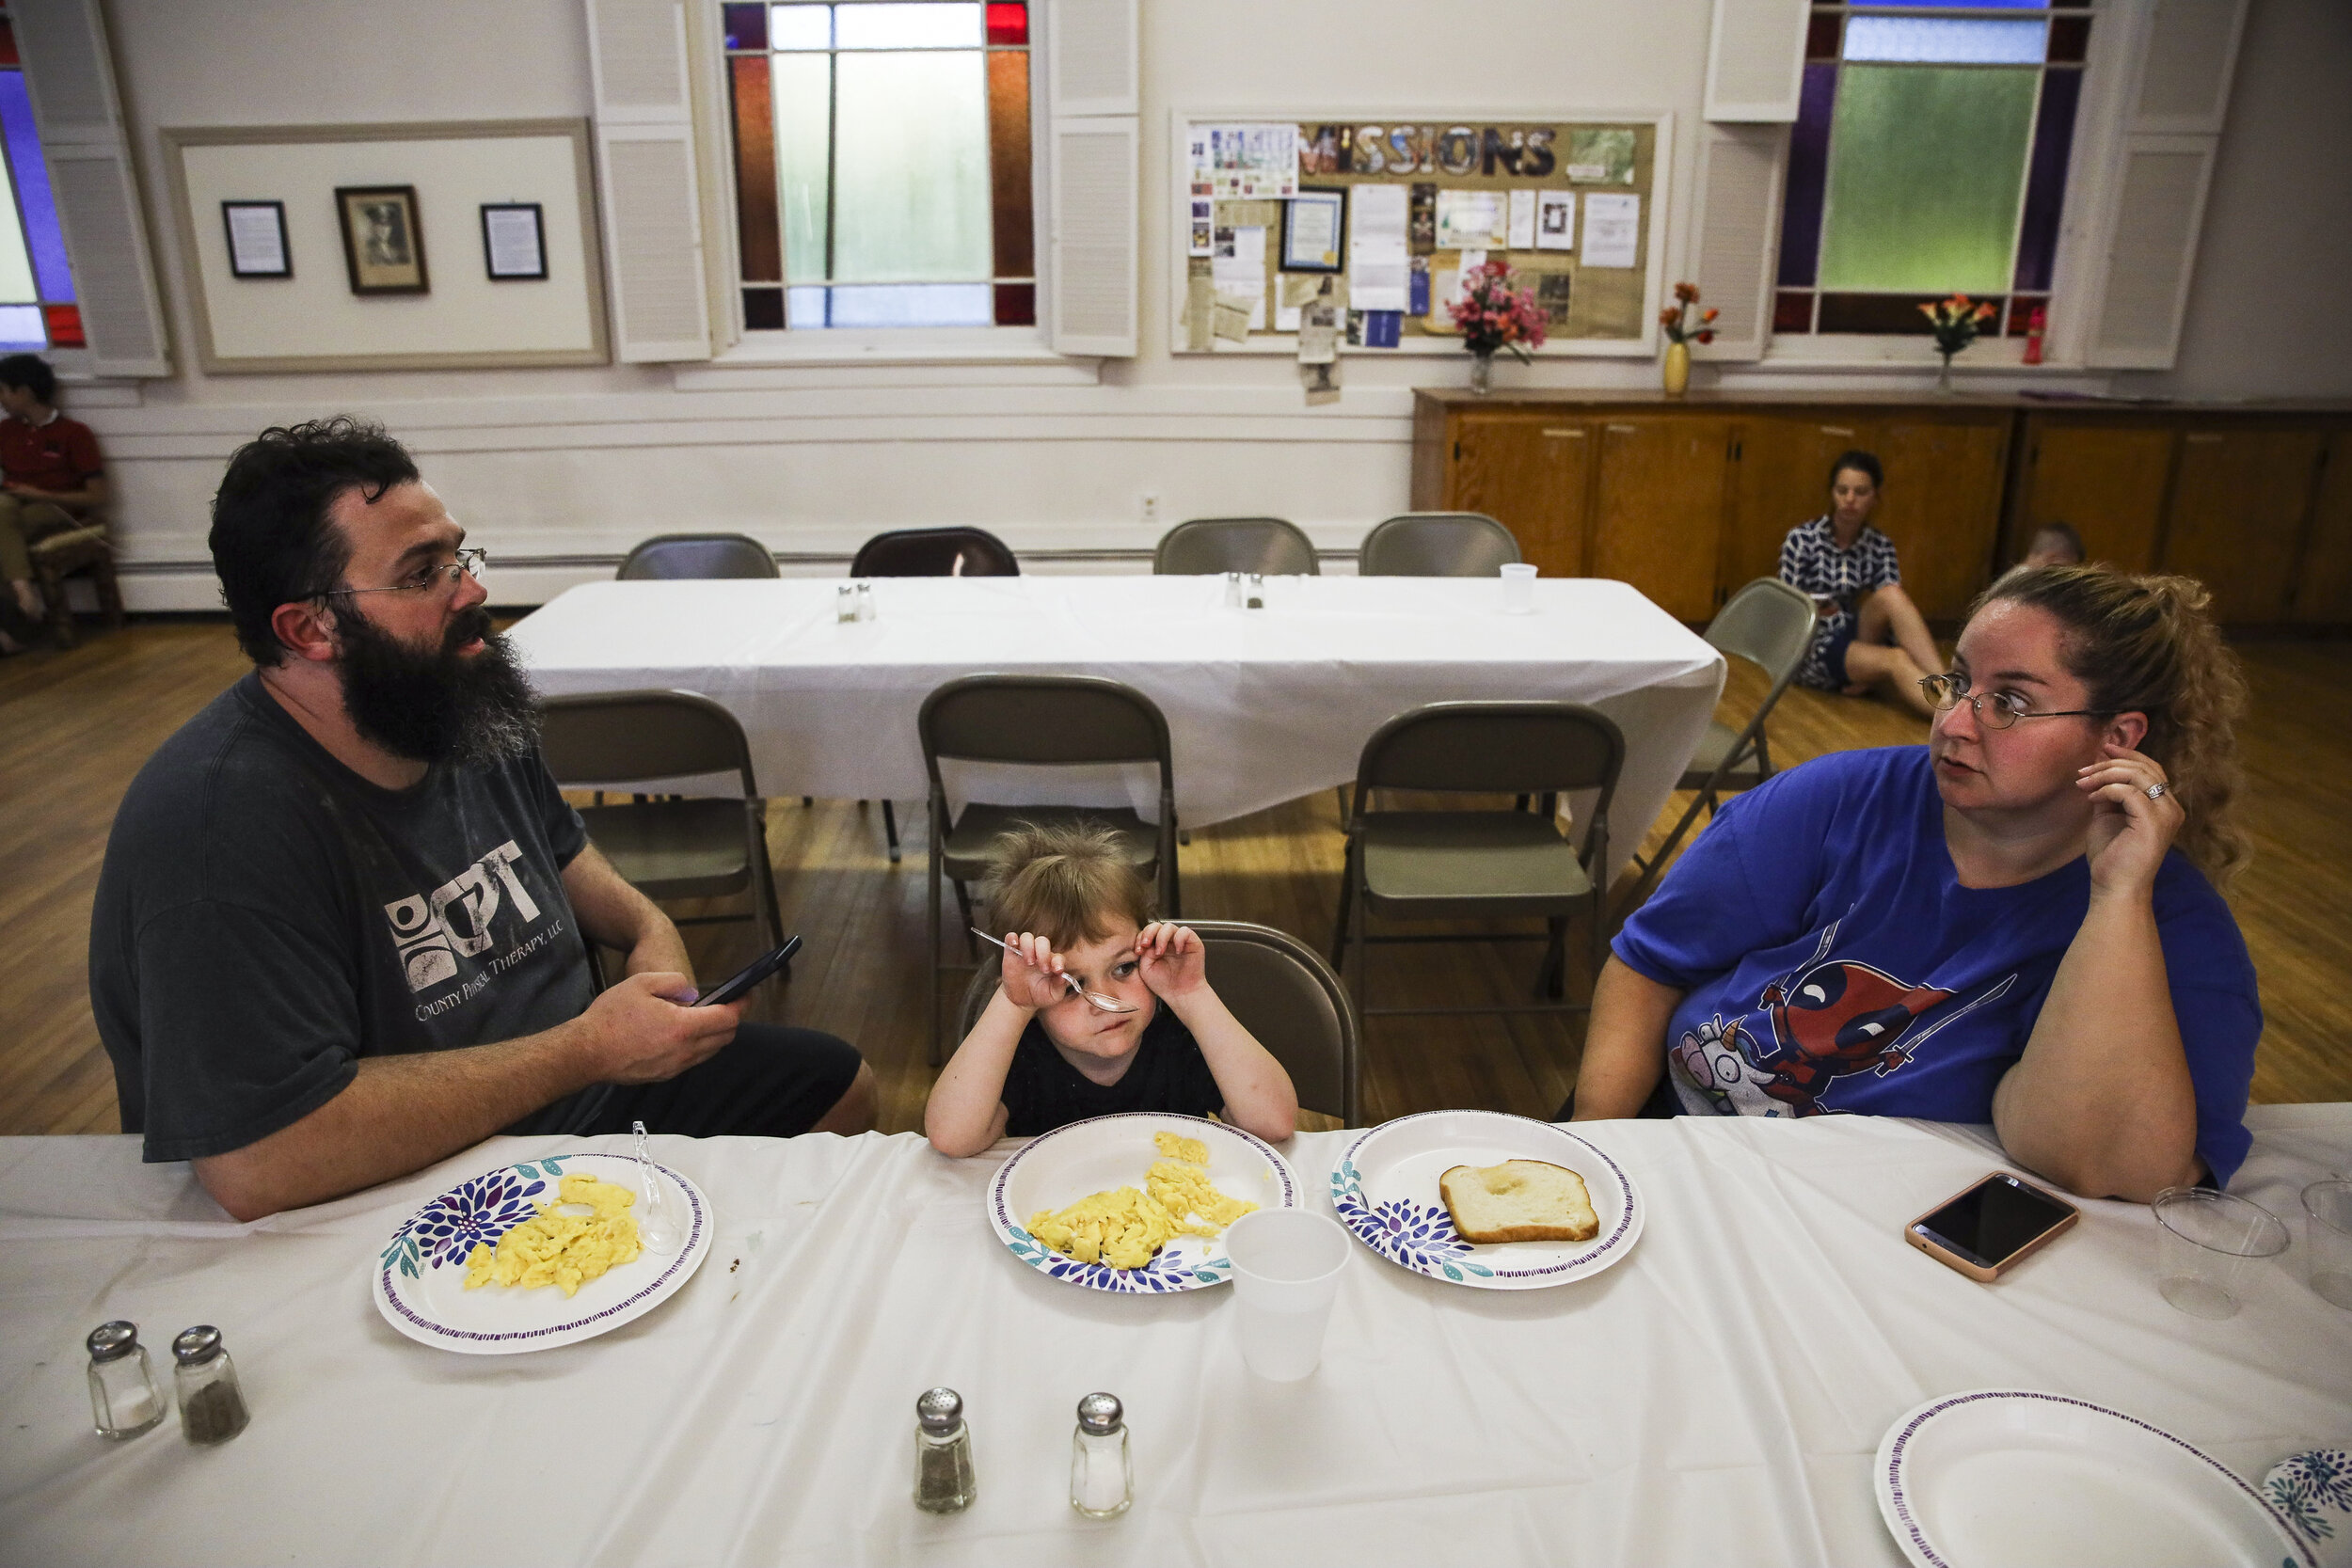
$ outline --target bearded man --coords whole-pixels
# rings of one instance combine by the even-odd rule
[[[597,852],[540,759],[532,689],[485,609],[478,551],[399,444],[375,426],[339,419],[266,431],[233,455],[215,501],[210,546],[240,643],[257,666],[161,746],[125,795],[111,833],[92,917],[89,984],[99,1030],[114,1065],[124,1131],[142,1133],[148,1162],[188,1160],[210,1195],[240,1220],[325,1200],[420,1169],[495,1132],[610,1134],[642,1117],[659,1132],[701,1135],[861,1132],[873,1124],[873,1077],[852,1047],[818,1032],[741,1022],[739,1006],[694,1006],[693,974],[675,927]],[[586,940],[627,953],[627,976],[596,993]]]

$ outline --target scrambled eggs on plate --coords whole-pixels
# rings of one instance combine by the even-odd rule
[[[531,1289],[554,1283],[570,1298],[583,1283],[639,1258],[641,1249],[631,1208],[636,1195],[629,1189],[580,1172],[562,1176],[557,1202],[540,1206],[537,1215],[508,1229],[494,1246],[478,1243],[468,1258],[467,1290],[489,1284]],[[583,1215],[560,1212],[559,1205],[588,1205],[594,1212]]]
[[[1258,1204],[1223,1195],[1211,1181],[1205,1168],[1210,1153],[1205,1143],[1167,1132],[1155,1132],[1153,1143],[1163,1157],[1150,1166],[1142,1192],[1130,1185],[1089,1196],[1058,1212],[1040,1211],[1029,1219],[1028,1228],[1040,1243],[1078,1261],[1128,1269],[1143,1267],[1170,1241],[1182,1233],[1212,1238]]]

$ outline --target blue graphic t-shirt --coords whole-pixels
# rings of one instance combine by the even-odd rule
[[[2058,966],[2087,913],[2090,878],[2083,858],[2027,884],[1992,890],[1962,887],[1944,842],[1942,805],[1926,746],[1826,754],[1730,800],[1613,942],[1615,956],[1645,976],[1685,992],[1667,1030],[1668,1076],[1687,1112],[1772,1116],[1852,1112],[1989,1123],[1995,1085],[2024,1052]],[[2153,897],[2171,997],[2196,1092],[2199,1155],[2225,1184],[2250,1147],[2243,1117],[2262,1020],[2255,974],[2233,915],[2206,879],[2176,848],[2160,867]]]

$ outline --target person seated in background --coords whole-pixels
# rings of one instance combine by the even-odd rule
[[[233,455],[214,504],[211,550],[240,644],[257,666],[157,749],[117,812],[90,918],[89,985],[98,1029],[115,1068],[123,1131],[142,1134],[148,1162],[191,1160],[200,1183],[239,1220],[322,1201],[414,1171],[499,1132],[593,1135],[626,1132],[636,1118],[665,1133],[775,1135],[866,1130],[873,1120],[872,1075],[852,1048],[827,1034],[742,1022],[739,1006],[696,1006],[691,965],[675,925],[599,854],[539,756],[534,694],[486,610],[477,551],[399,444],[373,426],[342,419],[266,431]],[[585,942],[625,952],[627,975],[597,994]]]
[[[1851,450],[1837,457],[1829,477],[1831,511],[1790,531],[1783,545],[1778,570],[1779,578],[1811,596],[1819,615],[1814,639],[1795,677],[1801,684],[1859,697],[1879,689],[1930,717],[1933,713],[1916,683],[1943,662],[1924,621],[1901,587],[1898,555],[1893,542],[1870,524],[1883,483],[1880,461],[1870,452]]]
[[[2027,551],[2019,564],[2027,568],[2058,565],[2076,565],[2084,563],[2086,557],[2085,546],[2079,534],[2072,526],[2062,521],[2050,521],[2041,525],[2033,535]]]
[[[1847,1111],[1992,1124],[2010,1157],[2081,1195],[2147,1201],[2164,1187],[2230,1179],[2251,1144],[2243,1120],[2262,1017],[2254,972],[2234,918],[2217,892],[2249,856],[2232,813],[2241,779],[2232,734],[2247,688],[2194,580],[2079,566],[2012,571],[1981,594],[1962,631],[1952,671],[1927,682],[1936,717],[1928,745],[1832,753],[1789,769],[1730,800],[1622,929],[1598,980],[1571,1112],[1576,1118],[1707,1113],[1791,1117]]]
[[[955,1158],[982,1152],[1003,1136],[1033,1136],[1089,1117],[1121,1111],[1218,1117],[1271,1142],[1294,1132],[1298,1102],[1285,1069],[1231,1013],[1207,981],[1202,940],[1187,927],[1152,920],[1152,893],[1107,828],[1024,826],[1001,837],[988,898],[992,918],[1007,934],[998,987],[935,1084],[926,1105],[925,1129],[932,1147]],[[1072,987],[1130,1004],[1131,1012],[1105,1011]]]
[[[109,497],[95,436],[87,425],[64,416],[56,405],[56,385],[53,368],[36,356],[15,353],[0,358],[0,576],[6,578],[11,598],[0,611],[0,651],[13,652],[36,631],[46,608],[33,578],[30,546],[52,534],[84,526]]]

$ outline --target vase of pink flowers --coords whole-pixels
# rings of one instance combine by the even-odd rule
[[[1507,351],[1521,363],[1531,362],[1531,351],[1543,345],[1547,333],[1546,317],[1532,290],[1512,288],[1510,268],[1504,261],[1489,261],[1468,276],[1459,298],[1448,304],[1448,311],[1473,357],[1471,388],[1479,396],[1490,392],[1493,357],[1500,351]]]
[[[1937,390],[1947,395],[1953,391],[1951,367],[1954,356],[1968,348],[1980,334],[1982,323],[1992,320],[1998,311],[1990,302],[1974,302],[1965,294],[1957,293],[1945,301],[1918,305],[1920,311],[1929,318],[1936,346],[1942,360]]]
[[[1690,368],[1689,342],[1710,343],[1716,335],[1712,325],[1719,313],[1714,308],[1696,311],[1701,296],[1696,285],[1686,281],[1673,285],[1677,304],[1661,311],[1660,322],[1669,341],[1662,366],[1662,387],[1668,397],[1681,397],[1687,388]]]

